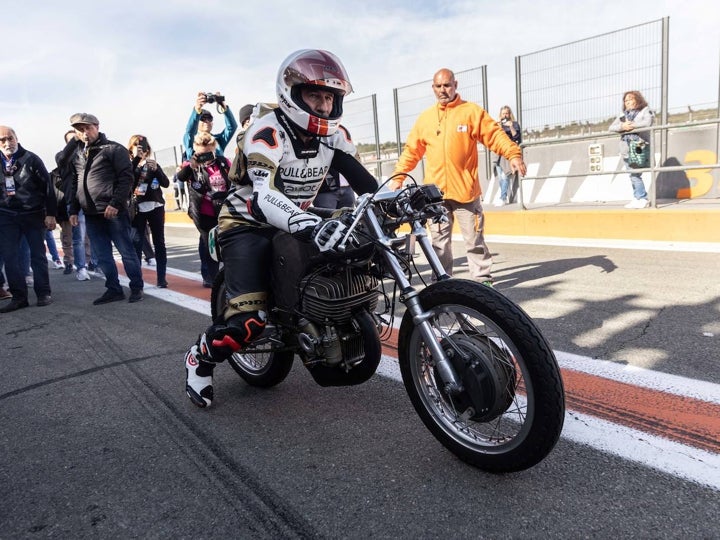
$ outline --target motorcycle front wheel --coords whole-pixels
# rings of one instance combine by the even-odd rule
[[[404,314],[398,341],[399,364],[404,384],[415,409],[428,429],[447,448],[465,462],[489,472],[500,473],[524,470],[537,464],[549,454],[559,438],[564,421],[565,399],[560,371],[553,352],[535,324],[523,310],[496,290],[469,280],[452,279],[433,284],[420,292],[420,302],[424,311],[428,312],[433,337],[447,356],[462,387],[460,392],[448,392],[425,340],[409,313]]]
[[[291,370],[294,358],[294,352],[286,350],[277,350],[277,339],[271,339],[267,337],[261,337],[251,344],[251,350],[245,352],[241,351],[233,354],[228,361],[233,370],[247,383],[252,386],[268,388],[278,384],[285,380]],[[214,281],[211,293],[211,313],[214,324],[219,324],[223,322],[223,314],[227,305],[227,298],[225,286],[225,270],[221,269]]]

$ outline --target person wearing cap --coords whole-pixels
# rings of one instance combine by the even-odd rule
[[[68,164],[73,176],[71,192],[70,219],[72,226],[78,225],[78,213],[81,207],[85,215],[87,232],[98,260],[98,264],[105,276],[106,292],[92,303],[96,305],[122,300],[126,297],[119,282],[117,269],[113,255],[113,244],[120,254],[125,272],[128,278],[131,292],[129,302],[137,302],[143,299],[143,283],[141,265],[131,239],[131,227],[128,210],[131,186],[134,180],[130,158],[127,150],[123,145],[107,139],[104,133],[99,132],[99,121],[93,114],[78,113],[71,116],[70,123],[75,130],[79,144]]]
[[[213,128],[213,116],[211,112],[203,107],[207,102],[207,94],[203,92],[198,92],[195,105],[190,116],[183,139],[183,143],[185,150],[187,159],[191,159],[193,152],[193,143],[195,135],[200,132],[211,132]],[[223,99],[218,100],[216,96],[217,109],[219,113],[223,114],[225,121],[225,128],[222,132],[212,135],[217,142],[216,152],[218,156],[222,156],[224,150],[237,130],[238,124],[229,108]],[[217,91],[214,95],[222,97]]]
[[[252,113],[253,113],[254,105],[250,104],[246,104],[240,109],[238,117],[240,126],[239,128],[243,133],[249,126]]]
[[[24,271],[20,262],[20,242],[24,236],[30,248],[31,264],[34,277],[33,284],[38,306],[46,306],[52,303],[47,259],[45,253],[45,235],[47,230],[55,230],[56,224],[57,202],[49,174],[40,158],[20,145],[15,130],[6,126],[0,126],[0,163],[2,167],[3,177],[0,187],[0,258],[4,261],[9,289],[12,294],[12,300],[0,310],[0,314],[10,312],[29,306],[28,295]]]

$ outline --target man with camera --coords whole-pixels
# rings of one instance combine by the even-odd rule
[[[212,136],[217,142],[215,150],[218,156],[222,156],[224,150],[236,131],[238,124],[230,109],[225,102],[225,97],[218,92],[214,94],[205,92],[198,92],[195,105],[189,119],[183,139],[183,143],[185,150],[187,159],[191,158],[193,154],[193,142],[196,134],[205,132],[211,133],[213,126],[213,114],[208,110],[203,108],[205,104],[216,104],[218,113],[223,115],[225,119],[225,130]]]

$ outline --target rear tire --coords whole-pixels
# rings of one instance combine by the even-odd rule
[[[255,352],[236,352],[227,360],[233,369],[246,383],[252,386],[267,388],[274,386],[285,380],[292,368],[295,354],[291,351],[280,351],[274,350],[273,342],[263,336],[250,345]],[[211,293],[211,315],[214,324],[220,324],[224,322],[223,314],[227,305],[227,301],[225,289],[224,269],[221,269],[214,281]]]

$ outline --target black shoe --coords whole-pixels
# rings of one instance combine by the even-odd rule
[[[143,290],[141,289],[133,289],[130,294],[128,302],[131,303],[140,302],[143,298]]]
[[[39,297],[38,296],[37,305],[39,307],[47,306],[53,303],[52,297],[49,295],[43,295]]]
[[[211,281],[205,280],[203,280],[202,285],[203,287],[208,288],[212,288],[213,285]]]
[[[9,304],[0,309],[0,313],[6,313],[18,310],[19,309],[24,308],[29,306],[27,299],[23,300],[12,299]]]
[[[118,292],[112,291],[108,289],[102,296],[93,301],[93,304],[96,305],[106,304],[112,302],[124,300],[125,296],[123,292]]]
[[[164,280],[158,280],[157,285],[158,288],[166,288],[168,287],[168,283],[167,281],[163,279]]]
[[[72,273],[73,271],[73,265],[71,264],[65,264],[65,269],[64,267],[63,273],[64,275],[68,275]]]

